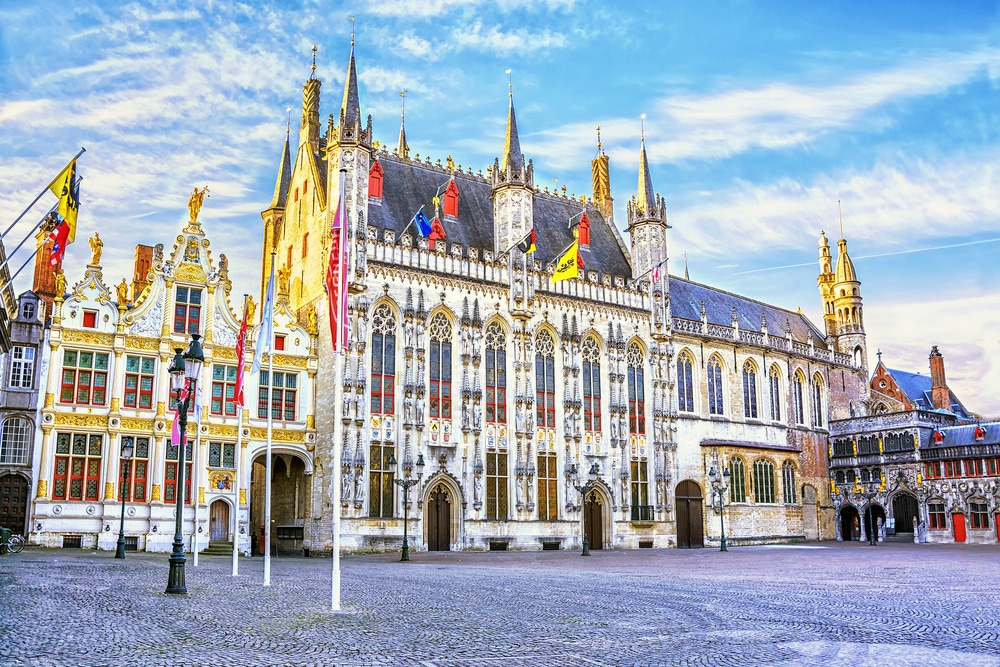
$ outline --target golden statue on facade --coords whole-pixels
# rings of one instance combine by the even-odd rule
[[[205,186],[200,192],[197,187],[195,187],[189,199],[189,205],[190,222],[197,222],[199,214],[206,196],[210,196],[208,186]]]
[[[100,266],[100,262],[103,249],[103,243],[96,231],[94,235],[89,241],[90,246],[92,253],[92,259],[90,265],[93,266]]]

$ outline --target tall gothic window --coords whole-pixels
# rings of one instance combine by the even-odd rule
[[[793,383],[793,411],[795,424],[801,425],[805,423],[804,414],[804,387],[805,381],[800,371],[795,376]]]
[[[543,330],[536,339],[535,376],[536,392],[536,426],[540,428],[555,428],[555,398],[554,343],[550,333]]]
[[[777,367],[772,367],[769,374],[769,383],[770,415],[772,421],[781,421],[781,402],[780,379],[779,373]]]
[[[540,452],[537,457],[538,513],[539,520],[556,520],[558,516],[557,494],[558,482],[557,459],[555,452]]]
[[[748,360],[743,367],[743,381],[744,409],[745,417],[754,419],[758,418],[756,375],[754,366]]]
[[[494,321],[487,326],[485,338],[486,394],[486,423],[507,424],[506,404],[506,352],[504,331],[498,322]]]
[[[812,425],[815,427],[822,427],[824,424],[823,413],[823,384],[821,376],[818,373],[814,375],[811,385],[812,394],[810,403],[812,415]]]
[[[601,390],[600,359],[597,341],[592,337],[588,337],[583,341],[582,355],[583,389],[583,417],[585,430],[597,432],[601,431]]]
[[[492,520],[508,520],[508,493],[507,489],[508,467],[508,459],[506,451],[492,451],[486,453],[486,518]]]
[[[796,494],[795,471],[794,466],[790,461],[786,461],[782,467],[782,481],[783,499],[785,504],[797,504]]]
[[[395,373],[395,337],[396,321],[394,315],[388,305],[382,304],[375,309],[372,319],[373,327],[372,331],[371,374],[371,414],[394,414]]]
[[[746,469],[745,464],[742,458],[736,457],[731,459],[729,464],[730,474],[730,496],[729,501],[732,503],[742,503],[746,502]]]
[[[757,503],[776,503],[775,490],[774,465],[771,461],[764,459],[760,459],[754,462],[753,471],[753,481],[754,501]]]
[[[630,434],[645,434],[646,430],[645,418],[643,358],[641,349],[635,341],[628,345],[626,356],[628,366],[627,370],[629,423]]]
[[[373,441],[370,448],[369,493],[369,518],[391,518],[393,514],[394,473],[390,470],[389,461],[393,453],[393,445]]]
[[[679,411],[694,412],[694,403],[693,398],[694,392],[693,385],[692,364],[690,356],[683,352],[678,358],[677,368],[678,407]]]
[[[632,504],[630,510],[632,521],[653,521],[653,506],[649,504],[648,463],[646,459],[633,459],[630,466],[631,480],[631,500]]]
[[[715,415],[720,415],[724,414],[722,375],[721,364],[717,357],[712,357],[709,361],[707,369],[707,380],[709,407],[709,413]]]
[[[451,415],[452,396],[451,392],[452,376],[452,345],[451,341],[452,333],[451,322],[444,313],[439,312],[432,319],[429,332],[430,342],[429,362],[430,386],[429,407],[430,417],[449,419]]]

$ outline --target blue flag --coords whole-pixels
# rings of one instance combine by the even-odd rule
[[[260,371],[264,351],[271,352],[273,333],[274,278],[275,278],[274,257],[272,253],[272,263],[265,301],[261,315],[261,325],[256,344],[256,348],[251,370],[252,374]]]
[[[432,230],[432,226],[423,211],[423,207],[421,207],[414,216],[411,221],[416,227],[421,237],[425,238],[429,236]]]

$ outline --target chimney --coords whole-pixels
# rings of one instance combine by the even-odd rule
[[[943,356],[936,345],[932,347],[929,357],[932,387],[932,400],[934,408],[939,409],[951,410],[950,393],[946,381],[945,370]]]
[[[148,275],[150,270],[153,254],[153,247],[141,244],[137,244],[135,249],[134,272],[131,289],[131,299],[132,303],[136,303],[142,292],[149,283]]]

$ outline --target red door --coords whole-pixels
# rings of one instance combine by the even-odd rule
[[[966,540],[966,532],[965,517],[963,513],[954,513],[952,516],[953,530],[954,538],[956,543],[964,543]]]
[[[995,514],[995,526],[997,534],[998,542],[1000,542],[1000,513]]]

